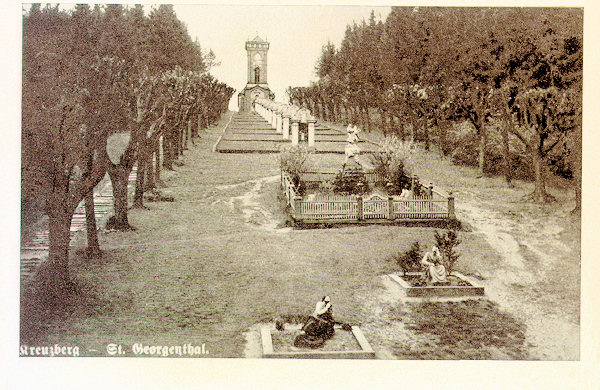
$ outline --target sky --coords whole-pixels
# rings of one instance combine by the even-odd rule
[[[191,37],[198,40],[204,50],[212,49],[221,65],[210,71],[214,76],[237,90],[230,103],[230,109],[237,110],[237,93],[243,89],[247,82],[247,60],[245,48],[245,40],[252,39],[257,35],[270,42],[268,54],[268,85],[275,94],[275,101],[287,101],[284,90],[289,86],[308,86],[311,80],[316,80],[315,65],[321,53],[322,46],[330,41],[339,47],[347,25],[354,21],[358,23],[369,18],[370,12],[374,10],[376,18],[384,21],[391,11],[391,7],[345,6],[280,6],[270,5],[264,6],[220,5],[175,5],[174,9],[179,19],[186,24]]]

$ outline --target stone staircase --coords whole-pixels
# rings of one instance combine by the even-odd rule
[[[222,137],[216,146],[215,150],[222,153],[278,153],[283,145],[291,145],[291,141],[283,139],[282,134],[278,133],[269,123],[258,114],[253,112],[249,113],[235,113],[232,118]],[[318,122],[315,127],[315,151],[318,153],[334,153],[343,154],[347,143],[347,133],[331,128]],[[358,143],[362,152],[369,152],[377,150],[377,146],[373,143],[367,141],[363,141]]]

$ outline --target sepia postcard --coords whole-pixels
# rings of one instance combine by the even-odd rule
[[[1,376],[9,388],[401,388],[598,388],[599,378],[595,252],[597,167],[595,125],[598,6],[591,1],[552,2],[410,2],[160,3],[9,3],[5,8],[5,79],[6,143],[2,147],[4,193],[2,200],[3,319]]]

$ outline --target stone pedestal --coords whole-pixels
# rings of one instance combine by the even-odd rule
[[[282,129],[283,139],[286,140],[290,138],[290,117],[285,115],[283,115],[282,120]]]
[[[291,128],[291,137],[292,145],[298,145],[299,139],[299,122],[297,121],[292,121]]]
[[[277,115],[275,110],[271,111],[271,116],[270,123],[272,128],[275,129],[276,129],[276,127]]]
[[[315,145],[315,127],[316,121],[310,120],[309,119],[307,124],[308,126],[308,146],[311,147]]]
[[[282,117],[281,113],[277,112],[276,113],[276,131],[278,134],[282,134]]]

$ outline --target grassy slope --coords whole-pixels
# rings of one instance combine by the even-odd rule
[[[393,311],[402,307],[395,304],[381,311],[374,297],[381,293],[380,276],[398,268],[385,259],[394,252],[407,249],[417,239],[425,246],[433,245],[433,228],[362,226],[323,230],[271,231],[244,221],[240,202],[231,202],[231,198],[246,194],[254,185],[250,180],[278,174],[277,158],[272,155],[243,154],[235,155],[209,152],[220,130],[215,128],[203,135],[198,145],[186,153],[184,166],[177,168],[177,174],[164,176],[168,189],[177,201],[173,203],[146,203],[150,210],[130,210],[130,221],[139,230],[124,233],[104,232],[99,236],[105,254],[101,260],[86,260],[75,247],[71,255],[71,274],[84,291],[60,309],[43,306],[35,289],[23,299],[22,343],[51,343],[78,344],[88,349],[87,354],[103,354],[108,343],[120,343],[128,349],[135,342],[169,345],[205,343],[211,357],[242,357],[244,348],[244,333],[257,322],[269,321],[278,316],[308,315],[317,300],[324,294],[331,294],[336,319],[364,326],[376,350],[388,344],[399,345],[416,334],[394,333],[398,320]],[[499,259],[493,250],[477,235],[465,233],[461,235],[463,250],[479,254],[477,261],[485,259],[489,268]],[[275,181],[264,184],[259,197],[270,214],[283,218]],[[432,357],[430,345],[424,347],[421,357]],[[461,358],[478,358],[481,353],[476,351]],[[477,268],[466,259],[461,266]],[[249,220],[261,221],[260,212]],[[464,337],[473,330],[463,329]],[[507,352],[501,356],[519,357]],[[508,327],[520,327],[509,322]]]

